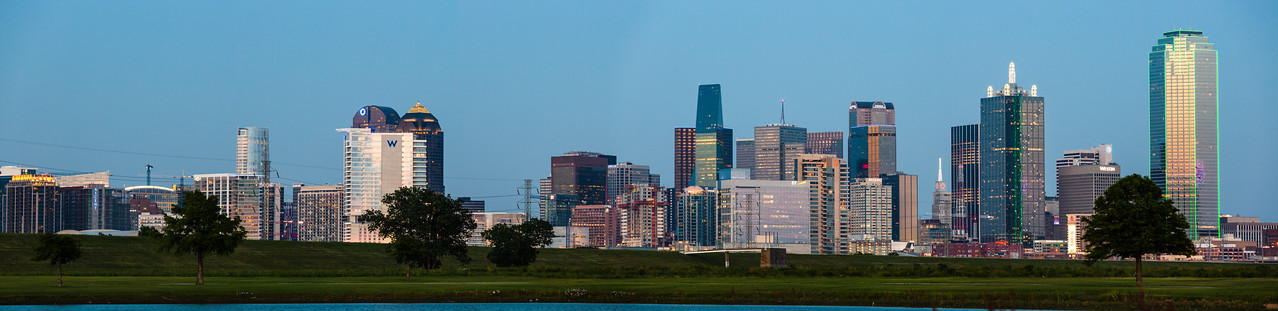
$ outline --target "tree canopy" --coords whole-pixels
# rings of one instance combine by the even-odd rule
[[[62,265],[68,263],[72,262],[80,258],[82,254],[79,241],[69,236],[50,233],[44,233],[39,236],[39,243],[33,250],[35,256],[31,259],[34,261],[43,261],[48,260],[51,265],[56,265],[58,272],[58,286],[62,288]]]
[[[1150,179],[1134,173],[1119,180],[1096,199],[1094,215],[1087,217],[1083,239],[1086,243],[1086,264],[1113,257],[1137,260],[1137,284],[1142,286],[1141,275],[1141,258],[1147,254],[1173,254],[1190,256],[1196,253],[1193,245],[1186,234],[1189,224],[1173,205],[1170,199],[1164,198],[1162,190]]]
[[[384,196],[382,201],[387,207],[386,211],[373,210],[361,216],[359,220],[368,224],[370,229],[374,231],[380,236],[391,240],[387,250],[397,262],[406,265],[406,279],[411,278],[411,268],[418,267],[429,269],[440,268],[442,256],[450,256],[463,263],[469,263],[470,259],[467,253],[466,243],[476,226],[470,212],[462,207],[461,202],[445,195],[436,193],[428,189],[413,187],[403,187]]]
[[[553,227],[549,222],[538,219],[532,219],[518,225],[496,224],[481,235],[492,243],[493,248],[487,256],[490,261],[499,267],[512,267],[527,266],[533,263],[538,255],[537,248],[549,245],[554,237]]]
[[[161,251],[179,254],[195,254],[197,261],[197,285],[203,285],[204,259],[209,254],[226,256],[233,253],[236,247],[245,240],[247,233],[240,225],[242,220],[237,216],[232,218],[222,214],[216,196],[207,195],[199,191],[184,192],[181,201],[172,208],[172,213],[164,216],[165,225],[162,230],[145,230],[145,234],[157,240]]]

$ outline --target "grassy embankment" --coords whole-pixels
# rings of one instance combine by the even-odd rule
[[[1131,262],[1105,262],[1089,268],[1077,261],[792,255],[787,259],[793,268],[758,269],[758,254],[732,254],[733,268],[722,268],[723,254],[685,255],[669,252],[546,249],[533,268],[497,269],[484,259],[487,248],[472,248],[470,266],[450,261],[437,271],[416,271],[413,282],[402,281],[402,268],[384,253],[384,246],[367,244],[248,241],[231,256],[208,258],[209,286],[190,286],[195,269],[193,258],[156,253],[154,245],[141,238],[78,236],[84,244],[84,258],[66,266],[68,288],[55,288],[52,266],[29,260],[36,236],[0,234],[0,304],[87,303],[334,302],[604,302],[876,305],[936,307],[1065,308],[1121,308],[1132,305]],[[1278,265],[1155,262],[1147,264],[1147,291],[1153,303],[1174,303],[1178,309],[1258,309],[1278,302]]]

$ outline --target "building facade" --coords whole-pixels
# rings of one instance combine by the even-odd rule
[[[54,233],[63,230],[61,220],[60,188],[52,175],[45,174],[33,175],[22,174],[11,176],[5,187],[3,205],[0,211],[0,232],[7,233]]]
[[[247,239],[253,240],[268,239],[263,237],[263,214],[261,202],[263,196],[259,175],[219,174],[197,174],[193,176],[195,189],[201,191],[207,195],[217,197],[218,205],[223,214],[233,218],[238,216],[241,220],[241,225],[247,233]]]
[[[1014,63],[1009,65],[1009,81],[999,90],[987,87],[987,97],[981,99],[980,148],[980,214],[978,218],[981,242],[1005,241],[1024,246],[1045,235],[1043,223],[1045,193],[1044,112],[1044,97],[1038,97],[1036,84],[1028,91],[1017,85]]]
[[[932,227],[944,227],[944,234],[936,233],[931,235],[935,241],[945,241],[950,239],[952,227],[952,217],[953,205],[952,194],[949,190],[945,181],[943,181],[943,160],[938,158],[938,178],[934,186],[933,201],[930,220],[935,220],[937,224]],[[926,232],[932,232],[931,229]]]
[[[799,155],[805,152],[807,141],[807,129],[789,124],[770,124],[754,128],[754,136],[755,154],[754,167],[751,171],[751,179],[758,180],[796,180],[796,168],[793,164]]]
[[[743,179],[723,180],[719,192],[719,239],[723,248],[785,248],[788,253],[811,253],[810,232],[809,189],[807,184],[799,181],[767,181]]]
[[[809,226],[809,245],[813,254],[847,254],[849,245],[848,235],[851,234],[850,214],[848,206],[850,199],[848,169],[846,162],[832,155],[800,155],[796,163],[800,173],[799,181],[808,186]]]
[[[1153,180],[1192,226],[1187,232],[1191,239],[1218,236],[1220,227],[1219,216],[1218,125],[1217,52],[1202,31],[1179,30],[1165,32],[1149,54],[1150,108],[1150,173]]]
[[[733,135],[732,130],[724,127],[722,112],[722,103],[720,85],[716,84],[699,85],[696,126],[695,133],[695,164],[692,185],[700,186],[704,188],[716,188],[720,170],[732,168],[733,160]]]
[[[235,173],[242,175],[262,175],[268,169],[265,165],[269,165],[269,134],[267,128],[257,127],[242,127],[237,129],[236,144],[236,160]]]
[[[587,238],[587,245],[594,247],[611,247],[619,245],[621,241],[620,216],[620,212],[618,208],[610,205],[577,205],[572,210],[571,221],[572,227],[588,229]]]
[[[952,238],[973,241],[978,238],[977,223],[977,218],[980,213],[980,197],[979,193],[980,185],[980,131],[979,124],[955,126],[951,128],[951,169],[953,178],[952,195],[953,208],[951,214]]]
[[[419,102],[401,117],[395,131],[401,133],[412,133],[412,152],[411,157],[412,165],[411,182],[412,186],[431,190],[440,194],[446,194],[444,184],[444,133],[438,119]]]
[[[343,181],[341,186],[344,193],[344,225],[343,242],[380,243],[386,241],[368,229],[367,225],[359,222],[357,218],[370,211],[375,210],[386,211],[381,201],[383,196],[400,188],[412,185],[413,164],[412,159],[413,141],[411,133],[373,132],[366,128],[350,128],[337,130],[344,133]]]
[[[682,245],[697,246],[713,246],[718,245],[718,205],[718,192],[712,189],[708,190],[694,185],[678,196],[672,216],[676,219],[674,228],[669,228],[673,237],[674,242]]]
[[[849,166],[852,171],[852,178],[877,178],[882,174],[889,174],[897,171],[896,160],[896,140],[895,111],[893,103],[878,101],[855,101],[850,104],[849,111],[849,128],[847,142],[848,147],[847,160]]]
[[[849,218],[848,235],[849,240],[868,241],[888,241],[893,240],[893,196],[894,190],[892,186],[884,183],[881,178],[859,178],[850,182],[849,189],[850,194],[847,206]],[[917,219],[914,227],[917,232]]]
[[[736,164],[732,169],[744,169],[753,170],[755,167],[755,138],[738,138],[736,141],[736,153],[735,151]]]
[[[696,145],[695,140],[696,128],[675,128],[674,161],[674,188],[681,191],[691,185],[695,170],[696,158]]]
[[[815,132],[807,133],[807,138],[805,148],[805,153],[812,154],[827,154],[834,155],[840,158],[844,158],[844,134],[841,130],[834,132]]]
[[[293,190],[294,199],[293,204],[296,215],[296,233],[298,241],[314,241],[337,242],[343,241],[345,234],[345,227],[346,215],[343,211],[344,193],[341,185],[310,186],[294,185]]]
[[[891,239],[894,241],[919,242],[918,211],[918,176],[897,172],[896,173],[881,175],[882,183],[891,188],[890,202],[891,206]]]
[[[628,247],[637,247],[646,248],[663,246],[668,243],[666,223],[667,211],[667,201],[662,188],[648,185],[631,185],[619,197],[620,227],[621,245]]]
[[[609,205],[616,205],[616,195],[623,193],[626,186],[635,185],[647,185],[660,186],[660,174],[651,174],[649,166],[645,165],[637,165],[630,162],[621,162],[616,164],[607,166],[607,190],[608,196],[606,202]]]
[[[571,206],[580,204],[589,205],[606,204],[608,195],[608,174],[609,166],[617,164],[615,156],[592,152],[573,151],[551,158],[551,194],[560,200],[568,199],[578,201]],[[559,204],[547,205],[548,211],[546,220],[551,222],[553,226],[568,226],[572,207]]]

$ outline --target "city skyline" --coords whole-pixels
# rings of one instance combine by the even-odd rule
[[[673,185],[670,128],[694,125],[696,84],[722,84],[724,127],[741,130],[776,122],[778,98],[787,99],[787,122],[817,132],[841,130],[848,121],[840,113],[850,101],[870,98],[894,102],[900,111],[898,170],[913,174],[928,174],[932,158],[949,155],[948,127],[979,122],[975,102],[984,86],[1000,84],[1001,68],[1013,60],[1047,95],[1047,154],[1111,143],[1126,174],[1148,175],[1148,48],[1161,33],[1183,27],[1204,31],[1220,48],[1221,213],[1278,220],[1278,214],[1262,194],[1263,181],[1278,168],[1264,157],[1276,153],[1275,143],[1249,142],[1243,138],[1278,136],[1278,129],[1262,118],[1275,110],[1261,98],[1275,63],[1264,56],[1276,48],[1261,36],[1278,25],[1260,12],[1274,3],[1228,3],[1180,18],[1168,18],[1168,9],[1121,3],[1113,13],[1088,12],[1083,4],[1041,21],[1016,16],[1010,35],[1028,44],[996,52],[923,32],[929,26],[954,28],[954,32],[993,33],[1006,25],[962,22],[973,18],[946,9],[991,17],[1013,9],[986,5],[992,12],[977,12],[948,3],[916,14],[940,19],[914,28],[895,21],[877,28],[835,20],[835,14],[785,9],[775,13],[794,23],[720,18],[708,23],[679,21],[684,11],[708,4],[657,3],[634,11],[604,9],[600,17],[575,17],[572,10],[552,11],[547,18],[519,12],[519,3],[502,8],[446,7],[418,24],[369,21],[370,15],[325,26],[303,20],[317,11],[288,19],[317,29],[252,21],[257,14],[283,15],[284,6],[257,13],[232,12],[218,4],[174,5],[85,19],[96,10],[121,13],[132,8],[110,4],[9,3],[0,14],[0,44],[0,108],[5,116],[58,113],[59,122],[91,124],[93,132],[40,127],[49,119],[34,116],[9,119],[0,126],[0,165],[33,166],[52,173],[112,171],[116,186],[143,184],[144,165],[155,164],[155,185],[177,183],[171,176],[232,172],[235,142],[230,130],[247,126],[270,128],[272,168],[279,169],[283,183],[340,184],[341,135],[332,132],[362,105],[406,107],[419,100],[449,128],[445,182],[454,197],[468,196],[488,200],[491,211],[517,211],[513,194],[521,180],[548,177],[546,159],[576,149],[617,155],[620,161],[650,165],[665,186]],[[1102,52],[1076,47],[1050,35],[1064,30],[1085,32],[1104,44]],[[490,12],[532,24],[560,17],[564,19],[520,30],[500,29],[480,22]],[[889,45],[927,50],[923,37],[954,47],[953,55],[932,55],[931,59]],[[846,5],[835,12],[869,11],[883,13],[886,21],[908,11],[899,6]],[[202,28],[227,23],[194,8],[249,19],[249,25],[218,31]],[[848,52],[840,48],[861,41],[886,47],[881,51]],[[215,159],[188,159],[63,148],[50,145]],[[97,46],[108,40],[119,39],[92,56],[67,46]],[[119,35],[152,24],[170,25],[179,29]],[[307,35],[332,34],[334,41],[371,45],[352,49]],[[670,35],[697,30],[724,32],[721,38]],[[725,7],[724,14],[769,12],[768,8]],[[652,54],[653,50],[696,41],[695,48]],[[380,57],[361,64],[350,60],[322,65],[328,59],[352,59],[359,55]],[[209,45],[175,37],[181,31],[194,31]],[[1048,169],[1045,188],[1054,193],[1054,172]],[[816,40],[833,32],[851,37],[843,40]],[[530,50],[516,52],[500,48],[530,43]],[[577,33],[566,30],[583,24],[601,27]],[[394,30],[368,40],[357,37],[380,30]],[[742,39],[746,33],[759,33],[765,43]],[[460,44],[431,53],[435,42]],[[484,152],[506,145],[520,152]],[[607,43],[583,43],[601,33]],[[577,58],[586,52],[602,52],[608,56]],[[1070,16],[1099,23],[1080,26]],[[787,35],[813,29],[817,34],[792,37]],[[559,45],[581,48],[580,52],[560,51]],[[622,25],[602,27],[611,16]],[[319,49],[318,55],[302,55],[307,47]],[[399,15],[388,9],[365,14]],[[531,60],[549,64],[519,68]],[[919,205],[930,206],[931,197],[921,196]],[[853,77],[855,72],[869,72],[870,78]],[[419,34],[395,29],[423,28]],[[818,15],[807,22],[795,17]]]

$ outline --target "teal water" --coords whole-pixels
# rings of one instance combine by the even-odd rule
[[[565,303],[420,303],[390,304],[370,303],[348,304],[220,304],[198,305],[74,305],[52,306],[0,306],[0,311],[35,310],[80,311],[98,311],[135,310],[144,311],[175,310],[180,311],[201,310],[288,311],[337,311],[390,310],[394,311],[423,310],[454,311],[512,311],[516,310],[549,311],[651,311],[664,310],[687,311],[769,311],[792,310],[825,311],[904,311],[935,310],[930,308],[857,307],[815,306],[765,306],[743,305],[672,305],[650,304],[587,304]],[[978,310],[976,309],[937,309],[941,310]]]

